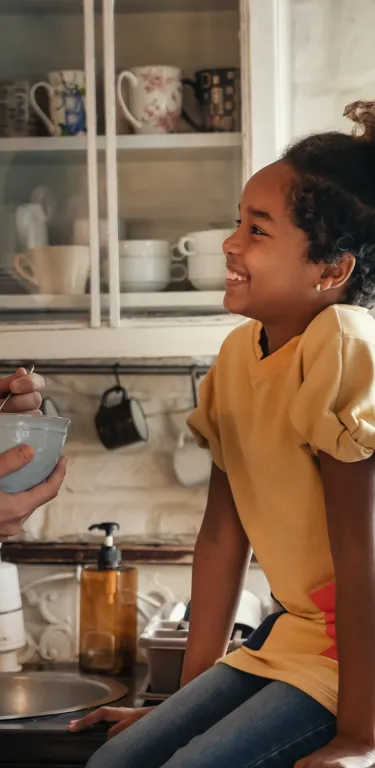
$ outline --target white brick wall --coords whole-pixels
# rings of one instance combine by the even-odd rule
[[[375,62],[373,52],[373,31],[375,23],[375,0],[294,0],[294,58],[293,62],[294,100],[293,130],[296,137],[316,131],[327,130],[339,130],[347,132],[351,131],[351,123],[341,115],[347,104],[358,99],[375,99]]]
[[[186,416],[193,407],[191,383],[188,376],[153,376],[121,377],[129,393],[140,400],[147,416],[151,436],[149,443],[113,451],[106,450],[100,443],[95,431],[94,418],[103,391],[115,382],[109,376],[60,376],[47,379],[47,394],[54,399],[62,415],[70,417],[72,422],[66,449],[69,460],[65,485],[57,499],[31,518],[27,526],[27,535],[47,539],[83,533],[91,523],[109,519],[119,521],[122,535],[152,536],[195,535],[199,529],[207,491],[206,487],[185,488],[178,483],[173,472],[173,453],[180,430],[184,429]]]

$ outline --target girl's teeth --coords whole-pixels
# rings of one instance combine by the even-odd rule
[[[227,270],[227,279],[230,280],[235,281],[246,282],[247,280],[247,278],[243,276],[229,270]]]

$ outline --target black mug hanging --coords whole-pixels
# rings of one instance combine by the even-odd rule
[[[105,391],[102,397],[100,406],[95,417],[95,423],[99,438],[104,446],[108,449],[114,449],[140,442],[147,442],[149,438],[149,432],[147,422],[142,407],[137,399],[128,397],[125,389],[118,384]]]
[[[240,130],[240,68],[217,68],[201,70],[195,73],[195,79],[182,79],[183,85],[192,87],[198,104],[201,120],[200,124],[187,114],[186,110],[182,109],[182,116],[195,130],[203,132],[234,132]]]

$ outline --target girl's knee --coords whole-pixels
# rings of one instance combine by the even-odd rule
[[[86,768],[126,768],[131,768],[133,767],[123,760],[125,759],[121,759],[121,751],[118,751],[111,742],[107,742],[94,753],[87,764]]]

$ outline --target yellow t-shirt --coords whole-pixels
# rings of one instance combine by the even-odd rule
[[[344,305],[330,306],[316,317],[301,336],[296,337],[273,354],[263,359],[260,344],[261,323],[251,321],[237,329],[226,339],[215,364],[201,385],[199,406],[187,421],[200,445],[211,449],[213,460],[219,468],[227,473],[240,519],[282,611],[267,619],[240,650],[228,656],[225,661],[235,668],[267,678],[284,681],[304,691],[335,713],[337,708],[338,670],[335,630],[335,577],[328,536],[324,498],[317,453],[323,451],[344,462],[355,462],[371,456],[375,448],[375,322],[365,309]],[[357,513],[353,508],[353,522]]]

